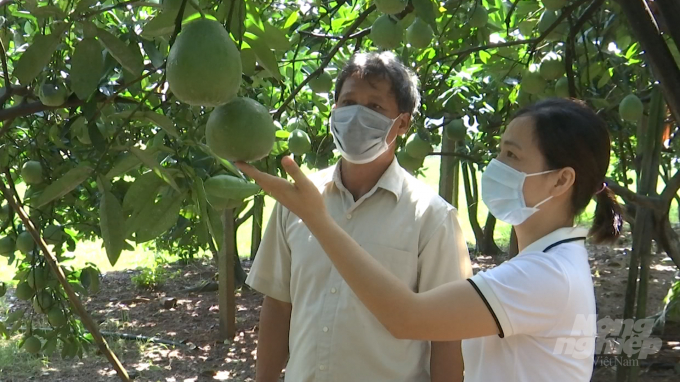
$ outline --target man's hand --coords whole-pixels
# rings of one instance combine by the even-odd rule
[[[282,165],[287,173],[293,178],[294,182],[289,182],[288,180],[261,172],[254,167],[242,162],[237,162],[236,166],[260,185],[263,190],[269,194],[293,213],[304,221],[308,225],[314,222],[314,219],[326,217],[327,213],[322,196],[315,185],[308,179],[297,165],[291,157],[284,157],[281,161]]]

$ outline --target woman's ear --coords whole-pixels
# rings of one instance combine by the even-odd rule
[[[576,176],[574,168],[567,167],[560,170],[557,174],[556,182],[555,182],[552,193],[551,192],[552,196],[559,196],[567,192],[574,185]]]
[[[402,114],[399,118],[397,122],[398,124],[397,135],[401,136],[407,134],[409,130],[411,121],[411,114],[405,113],[407,114]]]

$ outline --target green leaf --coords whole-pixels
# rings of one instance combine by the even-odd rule
[[[34,38],[33,42],[20,57],[14,68],[13,74],[19,81],[23,85],[28,85],[39,74],[43,71],[44,67],[49,64],[52,54],[56,49],[61,39],[61,33],[53,33],[49,35],[38,35]]]
[[[256,56],[258,61],[271,76],[280,81],[282,80],[281,74],[280,74],[276,58],[273,51],[269,47],[264,38],[251,33],[247,33],[248,37],[244,37],[244,39],[252,49]]]
[[[293,9],[291,13],[286,20],[284,24],[283,29],[287,30],[288,29],[298,20],[299,14],[298,10],[297,9]]]
[[[221,218],[221,213],[213,208],[209,207],[208,209],[209,227],[209,231],[216,243],[218,251],[222,249],[223,243],[223,226]]]
[[[145,204],[153,203],[156,195],[161,186],[165,184],[154,172],[148,172],[138,177],[137,177],[128,190],[123,200],[123,207],[124,211],[129,212],[140,211]]]
[[[97,36],[102,44],[123,68],[127,70],[133,74],[138,76],[142,74],[144,67],[143,58],[140,53],[131,48],[117,37],[105,30],[99,28],[97,31]]]
[[[146,224],[142,224],[135,233],[135,238],[137,243],[142,243],[154,239],[175,225],[179,217],[180,210],[186,195],[186,193],[181,194],[167,195],[154,205],[147,215]]]
[[[264,22],[264,39],[267,43],[269,47],[275,50],[282,51],[286,51],[290,49],[291,44],[285,33],[281,29],[266,22]]]
[[[87,38],[79,42],[75,49],[71,62],[70,76],[72,89],[81,100],[86,100],[96,90],[102,75],[104,64],[101,46],[94,38]]]
[[[170,135],[176,138],[180,137],[179,133],[176,128],[172,120],[166,116],[152,111],[146,111],[142,114],[146,119],[152,122],[164,130]]]
[[[118,118],[136,120],[151,123],[161,128],[175,138],[179,138],[179,133],[175,127],[171,119],[164,115],[149,110],[145,111],[129,110],[113,114],[111,117]]]
[[[597,87],[600,88],[604,87],[605,85],[609,83],[611,79],[611,75],[609,70],[605,70],[602,76],[598,82]]]
[[[124,153],[121,157],[107,173],[104,177],[109,180],[122,175],[137,167],[141,165],[141,160],[136,156],[131,153]],[[151,150],[152,148],[147,149]]]
[[[417,16],[429,24],[432,28],[435,33],[439,33],[438,32],[435,14],[435,6],[431,0],[412,0],[412,3],[415,9]]]
[[[115,265],[119,258],[125,243],[125,222],[121,206],[119,202],[113,194],[109,191],[105,191],[102,196],[100,203],[100,224],[101,234],[109,261],[112,266]]]
[[[152,65],[157,68],[161,67],[165,61],[165,57],[163,55],[158,49],[153,41],[142,39],[142,45],[144,50],[148,56],[151,61]]]
[[[235,175],[243,178],[243,176],[237,168],[229,161],[218,156],[205,144],[199,142],[198,146],[202,149],[201,150],[210,155],[219,163],[229,171]]]
[[[75,13],[80,13],[86,10],[99,1],[97,0],[80,0],[77,5],[75,9]]]
[[[178,192],[181,192],[180,189],[173,178],[168,172],[168,171],[159,164],[152,155],[136,147],[132,147],[130,151],[142,161],[146,166],[150,168],[162,179],[171,186]]]
[[[31,14],[37,18],[41,19],[52,18],[63,20],[67,15],[59,8],[53,5],[48,5],[39,7],[31,11]]]
[[[58,342],[57,338],[55,337],[48,340],[43,347],[42,352],[44,355],[49,356],[53,354],[56,350]]]
[[[194,203],[198,206],[198,209],[200,224],[204,225],[205,228],[209,233],[211,229],[210,223],[210,219],[208,214],[208,210],[209,206],[207,200],[206,194],[204,188],[204,183],[200,177],[195,176],[193,177],[192,194],[194,199]]]
[[[0,335],[2,335],[5,339],[9,339],[10,336],[8,331],[4,324],[1,321],[0,324]]]
[[[54,200],[58,199],[75,189],[79,185],[89,177],[93,170],[93,168],[88,165],[81,165],[70,170],[61,177],[46,187],[35,202],[34,207],[39,208],[49,203]]]

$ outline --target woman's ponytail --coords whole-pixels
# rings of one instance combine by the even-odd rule
[[[589,232],[593,242],[597,244],[614,242],[619,235],[623,224],[622,209],[621,205],[617,201],[615,193],[610,188],[605,186],[599,192],[594,195],[597,203],[592,225]]]

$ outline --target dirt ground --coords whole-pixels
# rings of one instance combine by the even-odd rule
[[[190,293],[181,291],[214,277],[214,268],[206,263],[195,263],[190,265],[167,265],[168,271],[175,274],[159,291],[142,291],[133,286],[130,278],[140,271],[109,273],[103,277],[100,293],[86,301],[87,307],[103,330],[157,337],[182,343],[180,347],[148,343],[141,344],[133,341],[111,340],[112,347],[129,371],[140,381],[185,382],[225,380],[240,381],[254,381],[254,359],[257,340],[257,325],[262,296],[251,290],[240,290],[237,299],[237,338],[230,343],[215,342],[218,332],[218,305],[216,292]],[[630,242],[628,237],[613,248],[590,247],[592,270],[596,284],[599,317],[622,317]],[[31,377],[15,377],[4,371],[0,376],[1,382],[31,381],[93,382],[117,380],[115,373],[103,356],[92,353],[81,360],[62,361],[58,356],[49,360],[41,372]],[[680,380],[680,326],[667,327],[662,337],[664,345],[661,352],[650,357],[641,367],[640,382],[667,382]],[[648,313],[652,315],[662,308],[662,302],[675,276],[674,266],[662,255],[655,255],[650,278]],[[596,367],[592,382],[614,381],[615,367]],[[474,262],[476,271],[494,266],[494,260],[488,257],[478,256]],[[176,308],[166,310],[161,303],[164,296],[177,298]]]

